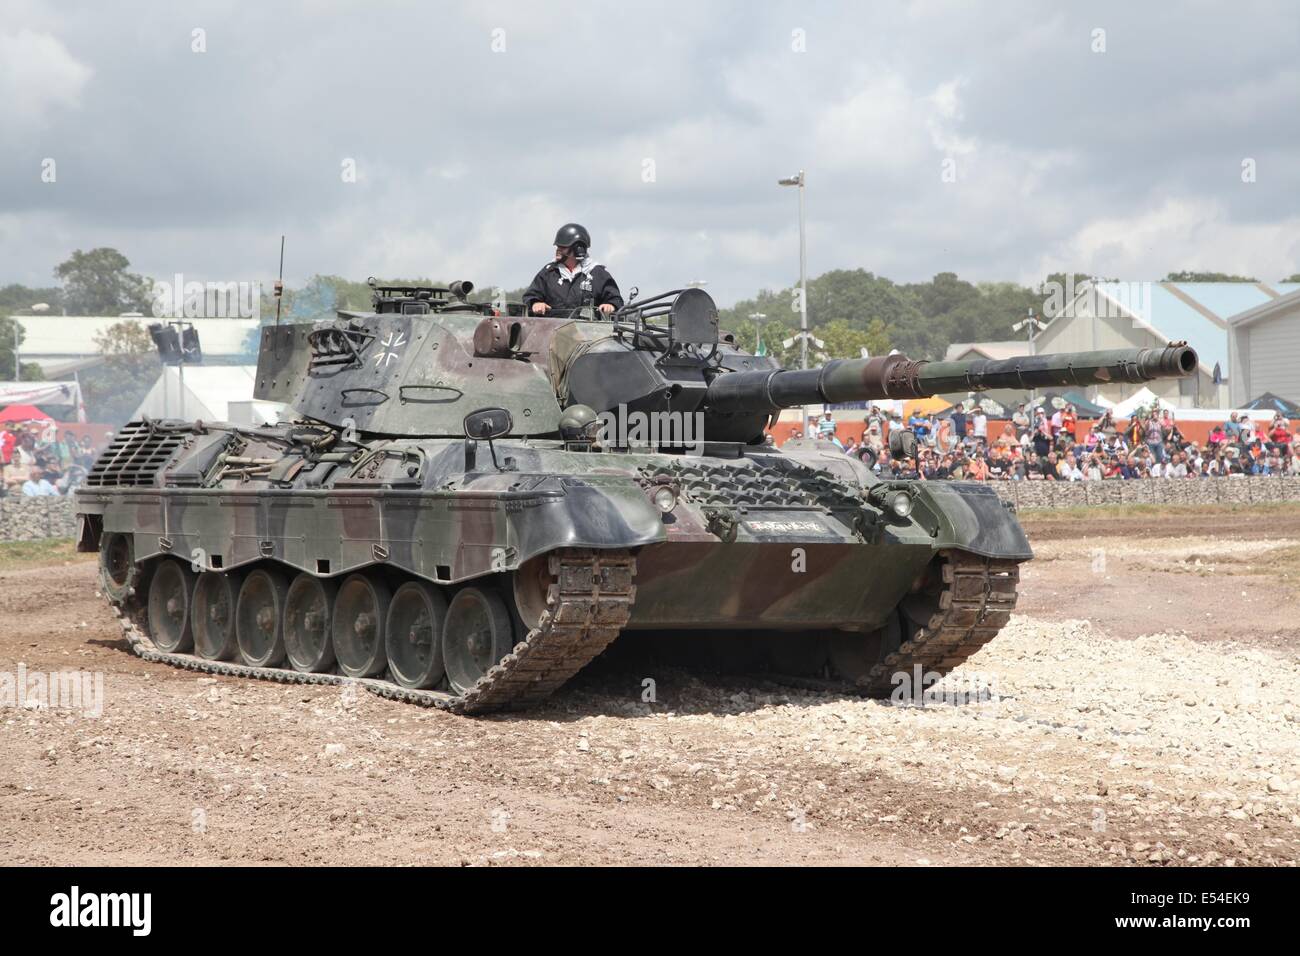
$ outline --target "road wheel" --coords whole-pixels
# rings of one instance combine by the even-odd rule
[[[273,569],[256,569],[245,578],[239,592],[235,621],[235,627],[241,659],[248,665],[260,667],[275,667],[281,664],[286,656],[283,629],[288,586],[283,574]]]
[[[237,579],[224,572],[208,571],[199,575],[194,594],[194,605],[191,615],[195,653],[205,659],[222,661],[233,660],[237,653],[235,614],[239,588]]]
[[[193,634],[190,618],[195,576],[187,566],[174,559],[165,559],[157,568],[148,587],[147,616],[151,639],[160,650],[171,653],[188,652],[193,646]]]
[[[394,681],[404,688],[431,688],[443,678],[442,629],[448,603],[437,589],[424,581],[411,581],[402,585],[395,593],[390,604],[385,628],[388,664]]]
[[[288,659],[294,670],[307,673],[322,673],[332,669],[336,661],[332,635],[332,615],[337,586],[333,581],[318,578],[306,573],[299,573],[291,584],[286,597],[283,636]]]
[[[449,684],[455,693],[464,694],[493,666],[513,649],[514,635],[510,613],[501,597],[493,591],[472,586],[461,589],[455,596],[448,607],[442,634],[444,663]]]
[[[372,677],[382,673],[388,663],[383,631],[390,603],[390,592],[383,583],[364,574],[353,574],[344,580],[337,593],[334,604],[332,627],[334,650],[340,670],[350,677]]]

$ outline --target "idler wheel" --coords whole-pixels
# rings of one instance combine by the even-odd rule
[[[332,629],[334,649],[339,667],[348,677],[371,677],[382,673],[387,663],[384,629],[390,602],[390,592],[385,585],[363,574],[354,574],[346,578],[339,589],[334,602]]]
[[[514,637],[510,614],[502,598],[493,591],[472,586],[461,589],[454,597],[447,610],[442,635],[444,664],[449,684],[455,694],[464,694],[502,658],[512,651]]]
[[[317,673],[330,671],[336,663],[332,632],[332,615],[337,586],[333,581],[318,578],[306,573],[299,573],[291,584],[286,596],[283,635],[287,657],[293,669],[300,672]]]
[[[448,603],[437,589],[424,581],[409,581],[397,589],[390,604],[385,627],[388,665],[394,681],[405,688],[429,688],[435,686],[444,676],[442,631]]]
[[[99,555],[99,576],[101,589],[113,604],[121,604],[134,593],[140,578],[140,568],[134,563],[133,540],[130,535],[116,532],[103,534]]]
[[[166,559],[160,563],[153,576],[148,592],[147,615],[151,639],[160,650],[171,653],[186,652],[193,646],[193,633],[190,620],[190,614],[194,588],[195,576],[187,566],[174,559]]]
[[[275,667],[282,663],[286,654],[283,632],[288,585],[283,574],[275,569],[256,569],[245,578],[239,592],[235,618],[235,627],[240,655],[245,664],[260,667]]]

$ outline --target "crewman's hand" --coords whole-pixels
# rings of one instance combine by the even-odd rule
[[[611,303],[606,303],[599,306],[600,311],[606,314],[610,314],[616,309]]]
[[[550,311],[550,306],[544,302],[534,302],[532,309],[532,313],[538,315],[542,315]]]

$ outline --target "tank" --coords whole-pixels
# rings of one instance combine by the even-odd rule
[[[537,704],[612,646],[621,633],[645,655],[678,650],[718,669],[765,675],[773,680],[887,697],[914,673],[933,681],[974,654],[1004,627],[1016,603],[1019,565],[1033,554],[1014,512],[987,483],[883,479],[830,443],[809,438],[774,448],[763,439],[779,410],[800,405],[925,396],[943,392],[1147,381],[1190,374],[1198,361],[1188,346],[949,363],[914,361],[898,354],[790,371],[740,348],[702,289],[678,290],[630,304],[609,317],[587,311],[537,317],[470,301],[466,281],[444,288],[373,286],[373,311],[263,329],[254,396],[290,406],[293,420],[269,426],[145,419],[121,428],[77,493],[78,549],[100,554],[100,588],[119,613],[134,650],[148,660],[208,672],[282,681],[357,684],[387,697],[472,714]],[[905,454],[910,433],[889,440]]]

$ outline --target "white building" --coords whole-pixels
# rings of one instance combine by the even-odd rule
[[[1174,341],[1185,341],[1197,351],[1200,363],[1199,374],[1186,379],[1151,382],[1146,386],[1157,396],[1180,408],[1221,408],[1239,405],[1266,390],[1300,401],[1296,368],[1300,368],[1300,301],[1295,295],[1300,283],[1206,282],[1138,282],[1086,283],[1034,339],[1036,354],[1116,349],[1160,347]],[[1118,403],[1134,395],[1143,385],[1122,383],[1088,388],[1086,397]],[[1007,342],[962,343],[964,357],[1003,357]],[[1012,354],[1027,354],[1030,345],[1021,340]],[[1230,351],[1244,359],[1230,361]]]
[[[1266,392],[1300,403],[1300,289],[1262,303],[1229,319],[1229,390],[1231,407],[1238,407]]]
[[[37,316],[14,316],[13,320],[21,325],[25,334],[19,349],[20,361],[39,363],[46,378],[69,378],[76,371],[98,364],[102,359],[94,338],[115,324],[132,321],[138,322],[144,327],[157,320],[147,315],[93,316]],[[205,360],[218,364],[229,364],[252,355],[245,348],[249,333],[259,327],[259,319],[212,318],[191,320],[198,334]]]

